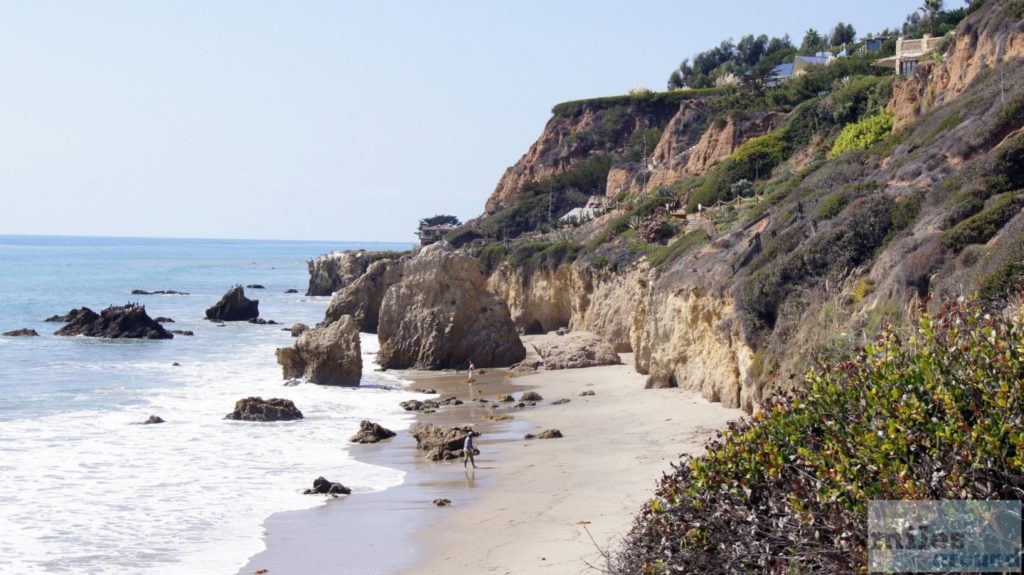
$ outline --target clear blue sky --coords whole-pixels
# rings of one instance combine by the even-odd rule
[[[0,234],[34,234],[410,241],[419,217],[448,212],[465,219],[478,215],[504,169],[518,160],[541,130],[559,101],[624,93],[635,84],[663,90],[670,71],[685,57],[745,33],[790,34],[797,42],[808,27],[827,32],[838,21],[853,23],[860,35],[900,24],[920,1],[828,2],[804,0],[687,2],[679,1],[362,1],[0,1]]]

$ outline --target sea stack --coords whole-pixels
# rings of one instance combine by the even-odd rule
[[[259,300],[251,300],[246,297],[242,286],[236,285],[227,291],[220,301],[206,310],[206,318],[215,321],[249,321],[259,317]]]

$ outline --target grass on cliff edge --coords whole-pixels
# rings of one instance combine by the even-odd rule
[[[685,459],[664,476],[654,498],[643,507],[620,552],[610,559],[612,573],[845,573],[866,571],[867,543],[866,507],[870,500],[903,499],[1022,499],[1024,488],[1024,312],[1013,321],[984,316],[975,305],[949,304],[939,316],[922,318],[915,334],[905,340],[888,331],[879,341],[846,362],[818,369],[807,376],[809,388],[800,398],[778,400],[756,416],[736,423],[709,443],[706,456]]]

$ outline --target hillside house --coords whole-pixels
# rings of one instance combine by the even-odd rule
[[[429,226],[424,225],[419,227],[417,234],[420,240],[421,246],[426,246],[441,240],[450,232],[458,227],[451,224],[441,224],[443,225]]]
[[[892,37],[887,35],[874,35],[862,38],[861,41],[863,45],[863,50],[871,54],[879,52],[882,48],[886,41],[887,41]]]
[[[826,65],[830,65],[837,57],[830,52],[819,52],[814,55],[797,55],[792,62],[784,63],[774,67],[772,71],[772,77],[767,84],[772,87],[776,86],[789,79],[806,73],[812,66]],[[842,55],[845,56],[845,49]]]
[[[933,37],[926,33],[923,38],[911,40],[899,37],[896,42],[896,55],[875,61],[875,66],[893,69],[898,74],[904,77],[910,76],[916,68],[917,63],[933,52],[943,37]]]

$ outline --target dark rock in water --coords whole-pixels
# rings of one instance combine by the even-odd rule
[[[417,450],[427,451],[427,458],[433,461],[456,459],[462,457],[465,438],[469,435],[480,436],[479,432],[474,431],[471,427],[449,426],[436,426],[425,423],[417,423],[410,430],[410,434],[417,440]],[[479,450],[474,447],[474,455],[479,454]]]
[[[566,404],[570,402],[570,399],[564,398],[552,402],[551,405],[561,405]]]
[[[77,316],[54,334],[61,336],[81,336],[116,339],[121,338],[146,339],[172,339],[173,335],[166,330],[158,323],[148,316],[143,305],[130,304],[123,306],[111,306],[98,314],[87,308],[82,308]]]
[[[332,482],[321,476],[314,480],[312,489],[307,489],[302,493],[307,494],[346,495],[350,494],[351,490],[340,483]]]
[[[428,400],[428,402],[422,402],[418,400],[410,400],[399,403],[404,410],[409,411],[420,411],[429,406],[425,404],[433,404],[435,408],[438,407],[436,403]]]
[[[435,506],[442,507],[450,505],[451,503],[450,499],[444,498],[438,498],[433,500],[433,503]]]
[[[251,289],[266,289],[264,285],[258,284],[249,284],[244,287]]]
[[[162,316],[158,316],[160,317],[155,318],[155,321],[162,324],[165,323],[176,323],[174,322],[176,321],[171,318]]]
[[[144,425],[155,424],[165,423],[165,421],[160,417],[156,415],[151,415],[147,420],[143,422]]]
[[[248,421],[282,421],[302,419],[304,417],[291,400],[276,398],[264,400],[259,397],[249,397],[236,402],[234,411],[226,415],[225,419]]]
[[[559,429],[549,429],[542,432],[536,436],[537,439],[541,439],[562,438],[563,436]]]
[[[14,337],[34,337],[39,335],[34,329],[26,328],[22,328],[20,329],[14,330],[2,333],[3,336]]]
[[[462,405],[463,401],[459,399],[454,396],[448,396],[437,400],[436,404],[437,403],[441,406],[447,406]]]
[[[376,443],[382,440],[395,436],[396,433],[377,424],[364,419],[360,424],[360,431],[349,440],[354,443]]]
[[[436,394],[437,392],[435,389],[431,388],[415,388],[411,391],[426,394]]]
[[[248,323],[260,325],[278,325],[278,322],[271,320],[266,320],[262,318],[255,318],[250,320],[249,318]]]
[[[527,440],[531,440],[536,438],[536,435],[534,434],[528,433],[524,435],[524,439]]]
[[[284,378],[304,378],[313,383],[323,385],[358,386],[361,378],[362,370],[362,359],[358,329],[351,317],[345,316],[341,320],[328,325],[307,330],[298,339],[292,347],[280,348],[276,350],[277,361],[281,365]]]
[[[284,291],[285,294],[296,294],[300,291],[294,288],[290,288]]]
[[[188,292],[183,292],[175,290],[159,290],[150,292],[145,290],[135,289],[131,291],[131,295],[189,295]]]
[[[206,310],[206,318],[210,320],[223,321],[246,321],[258,318],[259,314],[259,300],[251,300],[245,297],[244,290],[241,286],[235,286],[228,290],[218,303]]]
[[[310,328],[305,324],[301,323],[297,323],[292,325],[290,329],[286,328],[285,329],[290,332],[292,337],[298,337],[308,330]]]
[[[80,314],[88,308],[74,308],[64,315],[55,315],[50,317],[45,320],[47,322],[69,322],[76,318]]]
[[[594,391],[592,390],[584,390],[578,395],[582,397],[589,396],[594,396],[596,395]]]
[[[170,330],[170,333],[185,336],[193,336],[194,332],[190,330]]]
[[[520,401],[525,402],[531,402],[542,401],[543,397],[538,393],[534,391],[528,391],[521,396]]]
[[[302,382],[302,380],[297,378],[291,378],[293,379],[289,379],[284,382],[284,386],[288,387],[292,387],[300,385]]]
[[[178,362],[174,362],[173,361],[172,366],[176,367],[180,367],[182,365]]]

